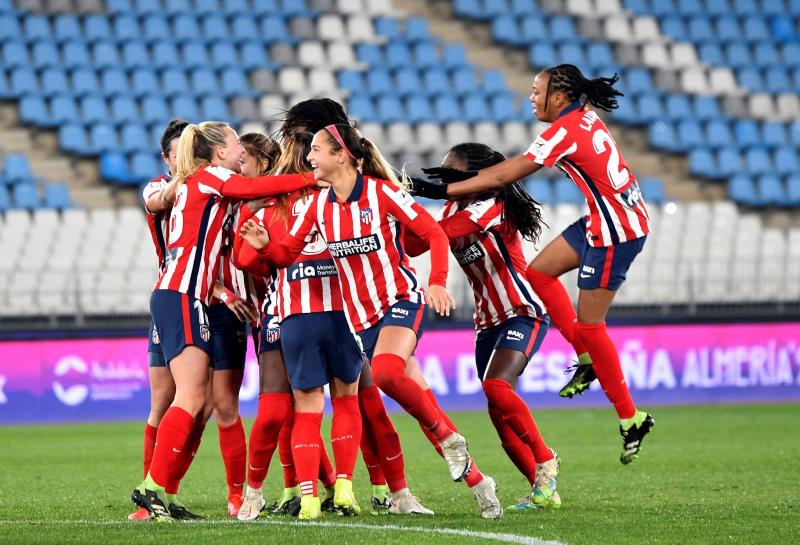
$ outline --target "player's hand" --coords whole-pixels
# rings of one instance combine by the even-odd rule
[[[435,167],[431,168],[423,168],[422,170],[430,180],[439,180],[445,184],[453,183],[466,180],[477,175],[479,171],[471,170],[464,171],[456,169],[441,167]]]
[[[243,239],[255,249],[259,250],[265,247],[270,242],[269,234],[265,228],[252,219],[248,219],[242,226],[240,233]]]
[[[444,287],[437,285],[431,285],[426,296],[427,303],[441,316],[449,316],[451,309],[455,309],[455,301],[451,294]]]
[[[438,200],[447,199],[447,190],[445,185],[413,177],[409,178],[410,184],[409,193],[415,196]]]
[[[251,212],[255,213],[262,209],[266,207],[268,202],[272,199],[269,198],[263,198],[251,200],[246,202],[246,205]]]
[[[240,322],[251,323],[258,321],[258,311],[255,306],[255,305],[243,299],[227,288],[225,288],[218,298],[236,315]]]

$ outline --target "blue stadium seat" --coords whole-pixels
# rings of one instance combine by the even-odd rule
[[[783,184],[778,176],[770,175],[764,175],[757,178],[758,194],[760,205],[768,205],[781,206],[785,205],[786,197]]]
[[[760,204],[758,196],[756,195],[755,186],[752,178],[744,175],[739,175],[730,179],[728,185],[728,193],[731,199],[737,202],[745,205],[752,206]]]
[[[231,21],[231,28],[235,29],[235,36],[232,36],[229,40],[233,39],[235,41],[250,40],[261,40],[261,32],[259,28],[257,19],[248,14],[235,16]]]
[[[558,57],[554,46],[548,43],[538,43],[531,46],[529,53],[529,59],[532,66],[544,68],[558,64]]]
[[[713,153],[706,149],[690,150],[688,157],[689,169],[690,174],[703,177],[711,178],[716,176],[717,166],[716,160]]]
[[[250,96],[255,98],[261,95],[261,93],[250,88],[245,72],[234,65],[230,68],[223,71],[220,76],[221,84],[221,92],[227,97],[239,96],[243,97]]]
[[[61,67],[62,65],[59,52],[56,44],[54,41],[44,40],[39,40],[33,45],[32,52],[32,62],[35,67],[39,69],[50,67]]]
[[[471,65],[467,58],[464,46],[457,44],[449,44],[444,47],[442,55],[442,60],[445,68],[452,69],[471,67]]]
[[[798,157],[797,148],[786,146],[782,146],[776,149],[774,158],[775,172],[781,175],[791,175],[800,173],[800,164],[798,161]]]
[[[217,13],[204,16],[201,21],[201,28],[202,36],[208,39],[212,39],[229,40],[230,32],[225,17]]]
[[[62,51],[62,57],[65,68],[72,69],[84,67],[88,67],[92,65],[88,49],[83,41],[73,40],[64,43]]]
[[[764,91],[766,87],[760,71],[756,68],[752,67],[747,67],[741,68],[737,71],[737,80],[740,85],[749,91],[758,92]]]
[[[250,70],[266,68],[276,68],[270,60],[266,49],[257,42],[248,41],[241,44],[240,48],[241,68],[246,70]]]
[[[130,163],[130,183],[139,183],[151,179],[159,173],[161,164],[154,153],[150,152],[138,152],[131,155]]]
[[[229,15],[233,15],[237,14],[244,13],[251,9],[250,4],[248,0],[225,0],[222,4],[222,11]]]
[[[180,41],[197,39],[201,34],[200,28],[195,17],[188,13],[181,13],[172,19],[172,37]]]
[[[184,42],[181,48],[181,61],[185,68],[202,68],[207,67],[210,63],[208,52],[204,44],[200,42]]]
[[[129,14],[134,13],[134,8],[131,0],[106,0],[105,3],[106,9],[109,13],[116,14]]]
[[[126,96],[119,96],[112,99],[111,104],[111,119],[118,125],[122,125],[128,123],[136,123],[140,122],[141,118],[137,105],[133,98]]]
[[[517,16],[522,16],[538,11],[538,6],[536,0],[511,0],[509,5],[510,13]]]
[[[395,86],[395,90],[402,95],[412,95],[426,92],[425,91],[425,86],[418,71],[414,69],[407,68],[396,71],[394,75]]]
[[[122,43],[123,43],[133,40],[140,40],[142,34],[138,19],[134,16],[130,15],[119,15],[114,18],[113,29],[113,36]]]
[[[773,18],[770,25],[770,33],[774,41],[781,42],[789,42],[797,40],[797,32],[795,28],[793,19],[789,16],[784,14]]]
[[[741,16],[746,16],[755,15],[759,13],[760,8],[755,0],[731,0],[732,7],[732,11],[737,14]]]
[[[747,45],[740,43],[732,43],[725,46],[726,64],[735,69],[752,67],[754,64],[754,60],[750,49]]]
[[[510,15],[502,15],[493,19],[491,23],[491,31],[493,39],[497,42],[514,45],[522,45],[526,43],[524,38],[521,36],[518,22],[518,18]]]
[[[154,96],[146,96],[142,101],[141,108],[143,120],[149,124],[159,124],[167,122],[170,117],[165,99],[161,96]]]
[[[101,86],[106,95],[109,96],[120,94],[127,94],[130,90],[130,83],[126,74],[126,72],[116,67],[105,69],[101,74]]]
[[[686,26],[682,17],[675,15],[669,16],[661,20],[660,25],[661,32],[676,41],[688,41],[689,37]]]
[[[463,114],[459,105],[455,98],[451,96],[444,95],[434,98],[434,115],[437,121],[444,123],[453,121],[457,121],[462,119]]]
[[[107,105],[104,99],[93,96],[85,96],[80,101],[80,118],[83,123],[88,124],[107,121],[109,117]]]
[[[612,66],[617,63],[610,45],[606,43],[593,43],[588,46],[586,53],[589,66],[594,69],[608,66]]]
[[[666,113],[668,118],[674,121],[679,121],[688,118],[693,117],[692,107],[688,95],[682,94],[671,94],[666,97],[665,101]]]
[[[174,7],[187,8],[187,6],[183,3],[172,0],[164,2],[164,7],[160,0],[134,0],[134,11],[142,14],[157,13],[162,11],[166,7],[171,10],[174,5],[179,5]]]
[[[91,145],[95,152],[103,152],[117,150],[120,146],[117,132],[113,126],[103,122],[92,125],[89,129],[89,137]]]
[[[754,60],[757,66],[764,68],[776,66],[782,64],[776,46],[770,43],[759,43],[755,46],[754,53]]]
[[[771,67],[766,72],[766,91],[773,94],[790,93],[796,91],[791,81],[788,70],[782,67]]]
[[[704,4],[705,10],[708,14],[716,16],[729,14],[730,10],[730,6],[728,4],[728,0],[705,0]]]
[[[260,16],[267,15],[271,15],[276,13],[280,13],[280,9],[281,9],[278,5],[277,0],[265,0],[258,2],[254,2],[251,8],[253,14]]]
[[[142,23],[143,35],[146,40],[151,41],[166,40],[171,38],[171,32],[169,22],[166,16],[162,14],[150,14],[143,18]]]
[[[774,122],[765,122],[762,126],[762,138],[764,144],[770,147],[777,147],[787,145],[788,141],[784,125],[782,123]]]
[[[369,71],[366,76],[366,88],[373,96],[377,97],[386,94],[394,94],[394,85],[390,73],[386,70],[376,67]]]
[[[800,43],[791,43],[783,44],[781,51],[781,56],[784,64],[792,68],[800,67]]]
[[[262,37],[267,43],[290,43],[295,40],[289,31],[284,20],[280,17],[276,16],[268,16],[261,21]]]
[[[197,104],[193,97],[186,95],[179,95],[172,98],[170,102],[172,114],[173,116],[185,119],[191,122],[195,122],[199,120],[200,116],[197,106]]]
[[[200,101],[200,118],[204,119],[226,121],[234,125],[238,125],[238,122],[234,120],[224,99],[218,96],[203,96]]]
[[[653,91],[654,87],[650,73],[646,68],[629,68],[624,76],[622,82],[627,92],[633,95],[637,95],[643,93],[650,93]]]
[[[198,69],[192,70],[190,78],[192,92],[197,95],[220,95],[220,83],[218,80],[214,71],[207,68],[200,68]]]
[[[8,68],[23,67],[29,67],[31,63],[29,52],[25,41],[10,41],[3,44],[2,50],[3,66]]]
[[[55,94],[69,92],[71,91],[71,87],[65,71],[59,68],[49,68],[42,72],[41,77],[41,90],[44,95],[49,97]]]
[[[795,174],[786,179],[786,206],[796,206],[800,205],[800,176]]]
[[[654,94],[640,96],[638,102],[638,114],[640,119],[645,122],[649,122],[661,119],[665,117],[665,111],[664,106],[660,98]]]
[[[709,121],[706,127],[706,143],[710,146],[717,148],[723,147],[729,145],[734,141],[733,133],[731,129],[730,124],[726,119],[715,119],[710,121]]]
[[[352,94],[363,91],[365,86],[364,79],[361,72],[354,70],[340,70],[337,75],[337,81],[338,87]]]
[[[430,40],[430,34],[427,19],[423,17],[408,17],[405,21],[405,29],[404,36],[407,41],[413,43]]]
[[[83,21],[83,39],[90,43],[100,40],[104,40],[112,38],[113,34],[109,23],[109,19],[104,15],[87,15]]]
[[[734,131],[735,141],[737,145],[744,147],[757,146],[761,144],[762,140],[758,124],[757,122],[753,120],[740,119],[735,122]]]
[[[452,90],[457,94],[462,95],[479,92],[479,89],[476,76],[474,70],[470,67],[463,67],[452,72]]]
[[[390,41],[401,38],[401,34],[397,19],[393,17],[378,17],[374,19],[374,29],[376,33]]]
[[[504,76],[502,72],[498,70],[487,70],[483,72],[481,89],[487,94],[502,94],[508,92]]]
[[[531,14],[522,19],[520,26],[520,37],[523,44],[529,44],[533,45],[542,40],[542,38],[547,36],[548,32],[545,19],[542,15],[536,14]]]
[[[289,17],[296,16],[311,16],[315,14],[307,6],[305,0],[280,0],[282,11],[284,15]]]
[[[378,98],[376,105],[377,121],[384,123],[389,123],[399,121],[405,121],[406,116],[404,107],[399,98],[395,96],[382,96]]]
[[[29,94],[37,94],[40,89],[39,83],[35,72],[29,68],[17,68],[12,70],[10,76],[10,88],[13,93],[18,96]]]
[[[455,0],[453,6],[454,13],[458,15],[470,18],[477,19],[481,18],[483,11],[481,3],[477,0]]]
[[[698,55],[700,60],[712,66],[720,66],[725,64],[725,57],[721,46],[716,43],[702,43],[698,50]]]
[[[364,121],[370,121],[375,119],[375,113],[374,106],[368,95],[358,94],[348,98],[348,114],[354,118]]]
[[[470,94],[465,97],[463,104],[464,120],[471,123],[488,120],[490,117],[489,107],[485,97],[483,94]]]
[[[23,96],[19,103],[19,113],[20,119],[23,123],[37,125],[47,126],[51,122],[52,118],[44,98],[37,96]]]
[[[383,55],[379,46],[367,43],[361,43],[356,46],[356,54],[359,61],[369,66],[378,66],[382,64],[383,60]]]
[[[69,189],[67,185],[62,183],[50,183],[45,186],[44,199],[43,203],[44,207],[53,209],[64,210],[72,207],[72,204]]]
[[[12,188],[12,200],[14,208],[32,210],[37,210],[40,206],[40,199],[38,189],[35,184],[21,184]]]
[[[211,63],[219,69],[223,69],[227,67],[237,66],[240,62],[240,60],[236,49],[232,43],[220,41],[215,43],[211,47]]]
[[[118,67],[121,63],[119,52],[116,45],[112,42],[102,41],[104,42],[96,42],[92,49],[92,55],[93,65],[97,68],[103,68]]]
[[[445,71],[441,69],[432,68],[425,71],[423,75],[424,86],[429,94],[445,94],[450,93],[451,83],[449,77]]]
[[[579,42],[583,41],[576,29],[573,18],[567,16],[557,15],[551,17],[549,27],[550,31],[549,38],[558,42]]]
[[[744,38],[749,41],[754,42],[766,41],[771,41],[770,30],[765,17],[750,17],[743,20],[744,28]]]
[[[532,176],[525,181],[525,189],[535,200],[543,204],[551,205],[555,203],[555,200],[552,183],[547,179],[540,176]]]
[[[12,153],[5,156],[3,173],[7,182],[11,184],[18,184],[30,181],[33,177],[27,155]]]
[[[43,15],[29,14],[24,17],[23,24],[23,33],[27,40],[46,39],[52,37],[52,31],[47,17]]]
[[[79,19],[75,15],[62,14],[54,16],[53,30],[54,38],[60,42],[72,39],[80,39],[82,36],[82,32]]]
[[[772,160],[769,154],[765,149],[748,149],[745,154],[745,163],[747,172],[753,175],[758,175],[767,174],[773,172],[773,167]]]
[[[650,8],[649,8],[653,15],[660,16],[672,15],[677,11],[677,7],[673,0],[651,0],[650,3]]]
[[[679,122],[677,128],[677,143],[682,151],[705,145],[705,135],[700,122],[692,119],[686,119]]]
[[[161,86],[157,75],[154,70],[145,67],[136,69],[132,72],[131,77],[132,86],[131,90],[134,95],[141,96],[156,92],[160,92]]]
[[[67,94],[53,96],[50,105],[51,116],[53,124],[72,123],[80,123],[83,121],[78,109],[74,96]]]
[[[10,39],[18,38],[23,35],[18,18],[14,15],[7,14],[5,15],[0,15],[0,39],[4,41]]]
[[[668,122],[657,121],[650,123],[648,130],[649,142],[651,146],[657,149],[668,151],[673,151],[684,150],[677,138],[673,124]]]
[[[81,68],[72,72],[71,80],[72,82],[72,90],[76,95],[96,94],[99,88],[99,83],[95,71],[90,68]]]
[[[423,42],[415,45],[413,49],[413,64],[420,68],[425,68],[443,65],[442,64],[437,46],[431,42]],[[387,48],[387,61],[391,66],[399,68],[406,65],[404,50],[406,46],[402,44],[398,44],[399,46],[396,52],[391,45]],[[395,55],[397,59],[395,62]]]
[[[575,43],[565,42],[560,44],[557,48],[559,63],[567,63],[577,65],[582,71],[587,72],[589,71],[588,60],[585,49],[581,43]]]
[[[128,70],[132,69],[148,67],[151,65],[151,61],[148,49],[144,43],[140,41],[130,41],[122,45],[122,61]]]
[[[714,38],[714,30],[710,18],[701,16],[702,17],[693,17],[689,18],[687,32],[688,40],[697,43],[712,41]],[[699,6],[699,3],[694,0],[688,0],[688,3]]]
[[[561,177],[555,180],[554,191],[555,201],[561,203],[567,203],[582,204],[584,201],[584,197],[576,185],[572,180]]]
[[[10,208],[10,202],[7,190],[4,186],[0,185],[0,213],[4,213],[6,211]]]
[[[725,147],[720,149],[717,155],[717,171],[713,177],[720,178],[724,178],[738,174],[742,169],[742,160],[739,148],[735,147]]]
[[[165,69],[161,74],[162,87],[161,87],[160,91],[167,95],[183,94],[191,91],[190,90],[189,81],[184,71],[179,69]]]
[[[197,13],[206,14],[215,13],[221,11],[221,2],[218,0],[193,0],[192,4],[195,12]]]
[[[489,99],[491,109],[492,119],[498,122],[512,121],[518,119],[519,115],[515,105],[513,96],[509,93],[502,94],[496,94]],[[523,108],[526,106],[523,103]]]
[[[83,126],[79,124],[62,124],[59,129],[59,145],[61,149],[80,155],[90,155],[94,151],[90,143],[87,138],[86,132]]]
[[[647,177],[637,181],[647,203],[662,204],[666,199],[663,183],[660,178]]]
[[[483,6],[484,18],[490,18],[507,13],[508,13],[509,9],[508,0],[484,0]]]
[[[126,157],[122,153],[116,152],[109,152],[101,155],[99,165],[101,177],[105,180],[122,183],[127,182],[130,178]]]
[[[411,95],[406,102],[407,121],[411,123],[419,123],[429,121],[433,116],[433,112],[431,107],[431,103],[427,96],[423,95]]]
[[[718,100],[712,96],[696,95],[693,100],[693,106],[694,114],[698,119],[705,120],[712,120],[720,117],[721,113]]]
[[[718,41],[734,43],[741,41],[741,29],[737,18],[728,14],[717,18],[716,23],[716,37]]]

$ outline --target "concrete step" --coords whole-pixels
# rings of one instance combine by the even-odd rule
[[[7,128],[0,131],[0,150],[4,153],[23,153],[30,155],[34,147],[30,132],[22,128]]]

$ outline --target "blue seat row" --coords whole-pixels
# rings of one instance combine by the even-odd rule
[[[157,14],[166,13],[171,15],[184,13],[213,14],[221,12],[231,14],[243,13],[268,14],[279,12],[289,16],[310,16],[315,14],[308,6],[306,0],[106,0],[106,10],[111,13],[120,14]]]
[[[350,97],[348,103],[348,111],[353,117],[366,121],[386,123],[400,121],[415,123],[434,121],[443,123],[455,121],[477,122],[482,121],[494,121],[499,122],[530,119],[530,105],[523,103],[520,107],[515,104],[514,96],[508,95],[497,95],[488,99],[482,94],[467,95],[462,101],[451,95],[440,95],[430,99],[424,95],[413,95],[404,100],[396,96],[380,96],[376,101],[366,94],[357,94]]]
[[[14,40],[6,41],[2,47],[2,67],[11,68],[32,66],[36,68],[60,67],[70,69],[84,67],[105,68],[109,67],[144,68],[168,68],[180,65],[188,68],[213,67],[220,68],[237,67],[245,70],[274,67],[267,50],[261,42],[250,40],[243,41],[237,46],[232,41],[219,42],[209,46],[200,41],[189,41],[177,42],[167,36],[149,46],[141,42],[129,42],[119,46],[112,41],[99,41],[90,46],[82,40],[71,40],[60,45],[53,41],[40,41],[29,47],[24,41]]]
[[[709,148],[738,147],[743,150],[754,149],[776,150],[786,148],[797,151],[800,147],[800,127],[795,123],[785,124],[771,121],[762,123],[749,119],[741,119],[731,122],[724,118],[720,118],[703,123],[693,119],[687,119],[673,123],[658,121],[650,125],[649,130],[650,144],[657,149],[673,152],[681,152],[696,148]]]
[[[479,20],[484,20],[491,19],[497,16],[508,14],[523,16],[539,10],[538,0],[455,0],[453,4],[453,10],[456,15]]]
[[[796,68],[800,67],[800,42],[787,43],[779,46],[772,42],[761,42],[753,46],[740,42],[723,45],[710,43],[702,44],[698,49],[698,55],[701,60],[709,64],[721,66],[729,66],[735,69],[750,68],[755,67],[765,69],[773,67]]]
[[[562,16],[556,16],[540,13],[528,14],[524,17],[513,15],[507,13],[493,19],[491,23],[492,37],[499,43],[520,46],[533,45],[539,43],[562,44],[578,44],[586,42],[585,38],[578,34],[572,19]]]
[[[800,177],[796,176],[787,177],[783,179],[773,175],[765,175],[755,178],[745,175],[738,175],[731,178],[728,183],[728,190],[730,198],[744,205],[760,207],[765,206],[792,207],[800,205]]]
[[[728,14],[716,17],[695,14],[690,16],[671,15],[660,18],[660,28],[662,33],[678,41],[689,41],[697,43],[710,43],[717,44],[721,43],[762,42],[788,42],[797,41],[798,37],[793,19],[787,15],[751,15],[740,17]]]
[[[434,41],[430,34],[427,18],[421,17],[410,17],[406,18],[402,27],[397,17],[378,17],[374,19],[374,26],[376,33],[390,41],[401,41],[411,44]]]
[[[689,151],[689,170],[691,174],[712,179],[724,179],[743,172],[755,175],[773,174],[788,175],[797,173],[800,168],[796,151],[792,149],[781,148],[773,155],[764,149],[747,150],[743,155],[738,147],[725,147],[715,151],[705,148]]]
[[[430,68],[419,71],[412,68],[404,68],[392,72],[378,68],[365,73],[351,70],[343,70],[338,73],[338,86],[351,93],[368,93],[377,96],[384,94],[397,94],[405,96],[415,94],[440,95],[483,93],[487,95],[509,94],[502,73],[498,71],[485,71],[480,84],[474,70],[470,67],[457,69],[449,72],[439,68]]]
[[[42,198],[36,185],[32,184],[23,184],[12,188],[10,196],[8,191],[4,187],[0,186],[0,212],[4,212],[9,209],[21,209],[34,210],[42,208],[49,208],[62,210],[73,207],[68,187],[64,184],[48,184],[44,186],[44,194]]]
[[[531,65],[535,67],[548,67],[566,63],[576,65],[588,74],[592,75],[606,73],[612,74],[620,71],[610,45],[602,43],[593,43],[587,46],[575,43],[566,43],[559,45],[555,45],[548,43],[537,43],[529,48],[529,60]]]
[[[624,0],[623,4],[626,10],[642,15],[670,16],[678,13],[684,15],[700,15],[704,14],[721,15],[727,15],[732,13],[743,16],[776,15],[788,13],[794,16],[800,15],[800,4],[795,0],[741,0]]]
[[[562,177],[550,180],[537,174],[525,180],[525,186],[528,193],[541,203],[551,205],[560,203],[583,204],[585,200],[583,195],[572,180]],[[666,199],[662,181],[658,178],[644,178],[638,181],[646,202],[656,204],[663,203]]]
[[[633,124],[644,124],[656,121],[676,121],[688,118],[703,120],[714,120],[722,117],[719,103],[715,97],[707,96],[692,96],[681,94],[675,94],[663,95],[659,93],[636,94],[628,92],[624,84],[619,87],[626,92],[626,98],[619,102],[619,109],[612,111],[612,116],[616,121]]]
[[[800,89],[800,66],[791,70],[781,67],[771,67],[765,70],[752,67],[746,67],[736,71],[737,82],[743,87],[754,92],[764,92],[776,94],[783,93],[792,93]]]
[[[159,156],[150,152],[137,152],[126,154],[116,151],[108,151],[101,154],[99,166],[102,178],[109,181],[129,185],[139,185],[157,175],[163,168],[163,162]]]
[[[368,43],[361,43],[356,46],[356,52],[358,60],[371,66],[380,66],[390,69],[396,69],[408,67],[426,68],[431,67],[457,68],[469,66],[464,48],[458,45],[449,45],[440,53],[438,46],[433,42],[424,42],[411,46],[401,41],[394,41],[385,46]]]

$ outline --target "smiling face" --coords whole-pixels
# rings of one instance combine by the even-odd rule
[[[259,176],[260,170],[260,165],[258,159],[245,150],[244,150],[239,160],[239,172],[246,177],[255,177]]]
[[[225,131],[226,135],[224,145],[215,148],[214,159],[213,163],[224,167],[235,172],[240,172],[240,159],[244,153],[244,149],[239,141],[238,135],[233,129],[226,127]]]
[[[317,132],[313,138],[310,151],[307,157],[308,161],[311,165],[314,176],[316,180],[330,180],[333,175],[341,169],[344,164],[343,158],[344,154],[343,150],[334,151],[330,143],[331,135],[324,129]]]
[[[544,122],[550,122],[554,121],[562,109],[567,106],[569,102],[564,92],[551,90],[549,97],[547,95],[548,85],[550,78],[550,74],[545,71],[537,73],[532,86],[532,92],[529,98],[535,115],[538,120]]]

